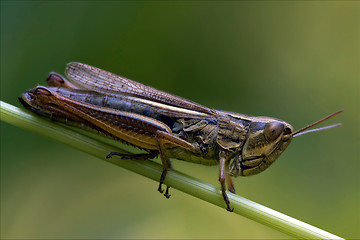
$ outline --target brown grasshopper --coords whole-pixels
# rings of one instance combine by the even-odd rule
[[[228,211],[232,211],[226,192],[226,184],[229,191],[235,193],[235,189],[230,176],[247,176],[260,173],[270,166],[288,146],[293,137],[312,131],[316,131],[338,126],[337,124],[317,129],[306,131],[305,130],[326,120],[343,111],[338,111],[324,118],[295,132],[290,124],[278,119],[267,117],[257,117],[236,113],[211,109],[183,98],[176,96],[82,63],[68,63],[66,70],[66,76],[74,83],[82,87],[81,89],[58,74],[52,72],[47,79],[49,87],[40,86],[25,92],[19,100],[27,108],[37,113],[53,119],[83,128],[96,130],[108,136],[143,149],[147,153],[127,155],[111,151],[107,158],[117,155],[124,159],[142,160],[155,158],[159,154],[163,165],[158,191],[163,193],[162,184],[171,165],[169,158],[175,158],[196,163],[208,165],[219,164],[219,180],[221,184],[221,189]],[[169,199],[169,185],[163,194]]]

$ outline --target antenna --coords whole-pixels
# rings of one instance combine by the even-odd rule
[[[291,134],[291,136],[296,137],[304,134],[307,133],[311,132],[324,130],[339,126],[342,124],[340,123],[339,123],[332,125],[306,131],[304,131],[327,120],[339,114],[345,110],[342,110],[344,109],[340,110],[331,114],[328,116],[313,123],[298,130]]]

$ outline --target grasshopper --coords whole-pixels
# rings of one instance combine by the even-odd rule
[[[337,126],[340,124],[304,131],[342,112],[338,111],[295,132],[290,124],[284,121],[269,117],[258,117],[242,114],[211,109],[191,101],[156,89],[86,64],[73,62],[68,64],[65,72],[67,77],[72,83],[57,73],[51,73],[47,79],[48,87],[40,86],[24,92],[19,100],[24,106],[34,112],[52,119],[82,128],[95,130],[108,136],[143,149],[147,153],[127,155],[111,151],[107,157],[118,156],[124,159],[141,160],[151,159],[160,155],[163,168],[158,188],[159,192],[170,198],[168,185],[164,193],[162,186],[168,170],[171,166],[170,157],[191,162],[208,165],[219,164],[219,179],[222,195],[228,211],[232,211],[225,187],[234,194],[235,190],[231,176],[247,176],[260,173],[270,166],[288,146],[294,137],[312,131],[317,131]]]

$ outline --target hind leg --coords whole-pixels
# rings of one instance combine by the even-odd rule
[[[111,152],[107,155],[107,159],[112,157],[113,156],[118,156],[122,159],[137,160],[145,160],[152,159],[156,157],[157,157],[158,153],[157,151],[150,151],[149,153],[141,154],[124,154],[116,152]]]

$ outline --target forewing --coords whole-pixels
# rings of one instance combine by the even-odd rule
[[[198,112],[200,116],[214,116],[215,111],[206,107],[191,101],[156,89],[117,75],[95,67],[82,63],[72,62],[67,65],[65,74],[70,80],[83,87],[97,92],[116,97],[122,95],[131,96],[152,101],[159,104],[159,106],[164,107],[168,106],[170,112],[179,112],[184,113],[181,109],[186,109],[194,112]]]

